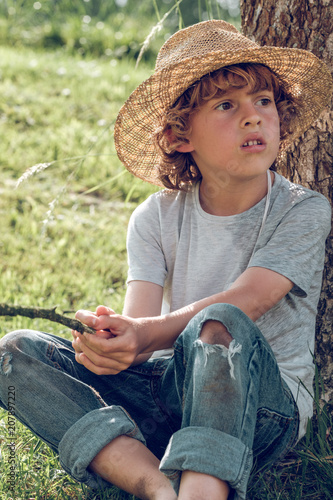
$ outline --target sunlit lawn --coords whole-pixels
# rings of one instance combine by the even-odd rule
[[[127,266],[125,242],[128,219],[135,205],[156,189],[133,178],[121,165],[115,154],[112,133],[113,122],[124,99],[137,84],[148,75],[148,70],[142,66],[134,72],[134,62],[111,60],[86,60],[67,56],[63,53],[37,53],[30,50],[16,50],[0,47],[0,126],[1,142],[0,159],[2,170],[0,189],[1,236],[0,241],[1,261],[0,302],[48,307],[57,306],[69,315],[79,308],[94,308],[102,302],[121,312],[124,294]],[[88,492],[60,470],[59,463],[51,451],[21,425],[17,424],[19,437],[16,448],[17,464],[15,497],[7,485],[8,469],[6,443],[6,414],[1,412],[0,436],[3,459],[0,483],[0,497],[6,499],[96,498],[94,492]],[[1,318],[0,334],[22,327],[42,329],[70,338],[69,330],[59,325],[42,320],[32,320],[17,318]],[[48,168],[41,166],[40,171],[15,187],[17,180],[28,168],[41,163],[52,163]]]

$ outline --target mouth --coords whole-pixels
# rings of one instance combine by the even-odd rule
[[[263,142],[260,140],[255,139],[257,140],[252,140],[245,142],[242,146],[242,147],[246,147],[258,145],[263,145]]]

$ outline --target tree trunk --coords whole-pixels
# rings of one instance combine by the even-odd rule
[[[304,49],[309,50],[325,62],[333,74],[333,0],[240,0],[241,5],[242,29],[244,34],[261,45],[269,45]],[[333,106],[331,101],[331,107],[324,112],[311,129],[302,136],[288,152],[286,166],[277,170],[283,175],[292,181],[320,192],[333,202],[333,178],[332,174],[333,152]],[[323,286],[319,305],[316,329],[316,360],[325,384],[326,398],[333,398],[333,356],[332,351],[333,335],[333,243],[331,234],[327,241],[327,249],[325,263]]]

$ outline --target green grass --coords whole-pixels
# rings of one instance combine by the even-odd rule
[[[113,145],[112,126],[119,108],[130,91],[148,75],[148,69],[142,65],[134,72],[134,61],[113,62],[73,57],[61,51],[36,53],[30,49],[0,47],[0,132],[2,139],[0,158],[2,169],[0,193],[1,238],[0,242],[1,258],[0,302],[51,307],[57,305],[59,309],[70,314],[80,308],[94,309],[100,303],[112,306],[116,311],[122,311],[127,267],[125,242],[128,219],[134,207],[156,189],[136,179],[124,170],[116,156]],[[18,422],[17,463],[15,500],[28,499],[103,498],[77,484],[62,471],[54,454]],[[70,332],[63,326],[46,321],[17,318],[1,318],[0,336],[15,328],[29,327],[44,330],[70,338]],[[1,468],[0,497],[7,500],[12,496],[6,483],[6,413],[1,412],[0,435],[4,460]],[[49,167],[31,176],[16,188],[17,181],[28,168],[41,163],[52,163]]]
[[[116,156],[113,145],[112,128],[118,109],[131,90],[150,73],[144,62],[134,71],[134,61],[109,57],[95,58],[72,55],[66,50],[36,51],[29,47],[11,48],[0,45],[0,162],[2,169],[0,192],[1,237],[0,242],[0,302],[47,307],[57,306],[68,314],[80,308],[94,308],[100,302],[120,311],[123,303],[127,267],[125,245],[127,222],[134,207],[156,189],[134,178],[124,170]],[[322,398],[320,378],[317,373],[316,399],[317,415],[297,449],[285,462],[264,473],[257,472],[251,483],[249,497],[253,500],[331,499],[333,486],[332,458],[331,407]],[[82,500],[129,499],[115,488],[106,493],[92,491],[76,483],[62,471],[55,455],[28,430],[18,423],[16,447],[17,465],[15,495],[8,488],[9,471],[7,440],[7,415],[0,410],[0,434],[2,457],[0,484],[0,497],[5,500],[38,500],[75,499]],[[0,336],[15,328],[29,327],[71,338],[68,330],[62,326],[45,321],[17,317],[0,319]],[[28,168],[40,163],[51,164],[15,188],[17,180]]]
[[[1,70],[0,91],[2,98],[0,105],[0,132],[2,139],[0,158],[2,169],[0,208],[3,229],[0,247],[6,258],[1,260],[1,300],[10,302],[57,303],[62,307],[90,306],[99,302],[115,303],[119,307],[122,301],[126,271],[125,237],[128,218],[135,204],[145,198],[154,188],[136,179],[124,170],[117,157],[113,146],[112,125],[125,96],[149,73],[143,68],[133,71],[133,63],[119,62],[114,66],[104,61],[84,60],[67,56],[59,52],[36,54],[29,50],[18,51],[1,47]],[[42,162],[51,163],[49,167],[15,187],[16,182],[26,169]]]
[[[209,18],[220,18],[240,25],[240,15],[234,9],[222,8],[218,0],[209,0],[194,2],[190,0],[126,0],[117,1],[88,0],[73,2],[69,0],[45,0],[38,2],[31,0],[0,0],[0,44],[10,44],[16,47],[31,47],[35,50],[54,49],[61,47],[69,53],[98,57],[115,58],[129,57],[137,58],[143,42],[156,23],[163,20],[157,35],[153,37],[144,55],[144,59],[154,64],[157,51],[166,37],[181,27]],[[237,0],[233,0],[232,4],[237,4]]]
[[[152,28],[158,19],[156,14],[163,15],[170,9],[170,5],[161,1],[157,12],[150,0],[143,0],[138,3],[134,0],[128,0],[124,7],[119,6],[113,1],[95,0],[71,2],[70,0],[44,0],[40,2],[30,1],[0,0],[0,44],[9,44],[17,48],[24,47],[31,47],[35,50],[53,49],[62,48],[72,55],[121,58],[127,56],[134,58],[138,55],[142,43],[151,25]],[[168,16],[168,22],[162,32],[165,33],[176,28],[176,16],[173,8],[172,15]],[[157,48],[160,44],[160,40],[153,43],[145,55],[145,59],[154,58]],[[135,16],[131,15],[135,10]]]

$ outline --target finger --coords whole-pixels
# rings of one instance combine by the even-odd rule
[[[97,317],[96,314],[90,311],[84,310],[78,310],[75,315],[75,318],[79,320],[86,325],[91,327],[94,328],[97,321]]]
[[[113,343],[117,341],[117,338],[111,339],[100,338],[90,343],[90,334],[84,334],[77,337],[74,345],[76,352],[83,352],[96,366],[105,367],[114,367],[114,363],[118,368],[118,362],[122,367],[123,370],[132,364],[136,356],[136,351],[128,349],[127,343],[122,342],[122,347],[114,347]],[[112,349],[110,349],[110,344],[112,344]]]
[[[97,316],[106,315],[111,315],[115,314],[115,311],[112,309],[108,307],[101,305],[99,305],[96,309],[96,314]]]
[[[87,368],[97,374],[111,374],[118,373],[123,370],[128,368],[133,361],[132,357],[127,355],[129,353],[117,353],[115,358],[111,358],[100,355],[95,352],[85,345],[81,343],[82,350],[76,350],[76,359]]]
[[[113,334],[108,330],[102,330],[100,331],[96,331],[95,333],[98,337],[107,339],[109,338],[113,338],[116,336]],[[81,333],[75,330],[71,330],[71,333],[74,339],[79,338],[81,338]]]
[[[83,354],[79,352],[78,354],[76,351],[75,356],[75,361],[80,364],[83,364],[81,360],[81,354]]]
[[[123,323],[121,321],[121,316],[115,313],[111,315],[110,314],[106,314],[97,316],[96,321],[95,327],[93,327],[97,330],[109,330],[113,332],[111,333],[117,334],[121,332],[121,331],[124,327]]]
[[[74,339],[75,339],[81,335],[80,332],[79,332],[75,330],[71,330],[71,333]]]
[[[116,336],[113,333],[108,330],[97,330],[96,332],[96,336],[101,338],[110,339],[108,338],[113,338]]]
[[[93,346],[89,345],[89,339],[90,335],[88,334],[86,335],[78,335],[73,342],[73,346],[76,352],[81,352],[85,353],[88,358],[92,360],[95,364],[99,364],[99,360],[105,358],[105,342],[107,339],[99,337],[99,342],[95,343]]]
[[[98,331],[98,335],[92,335],[84,333],[79,338],[80,342],[90,348],[90,349],[103,356],[108,356],[113,357],[114,355],[126,353],[130,354],[137,351],[137,345],[134,338],[130,336],[124,335],[118,335],[114,336],[112,332]]]
[[[73,337],[72,346],[75,351],[75,353],[78,353],[82,352],[79,336],[78,336],[74,334]]]
[[[84,366],[90,371],[98,375],[115,375],[127,368],[127,366],[120,365],[119,363],[114,363],[114,366],[103,367],[96,365],[83,353],[76,355],[76,359],[78,363],[82,364]]]
[[[114,337],[111,332],[98,331],[98,335],[94,335],[86,334],[78,335],[76,339],[76,345],[81,347],[79,348],[85,352],[86,352],[85,347],[90,350],[103,357],[116,355],[125,351],[127,351],[126,346],[124,342],[119,343],[118,337]],[[94,336],[94,340],[90,339]]]

